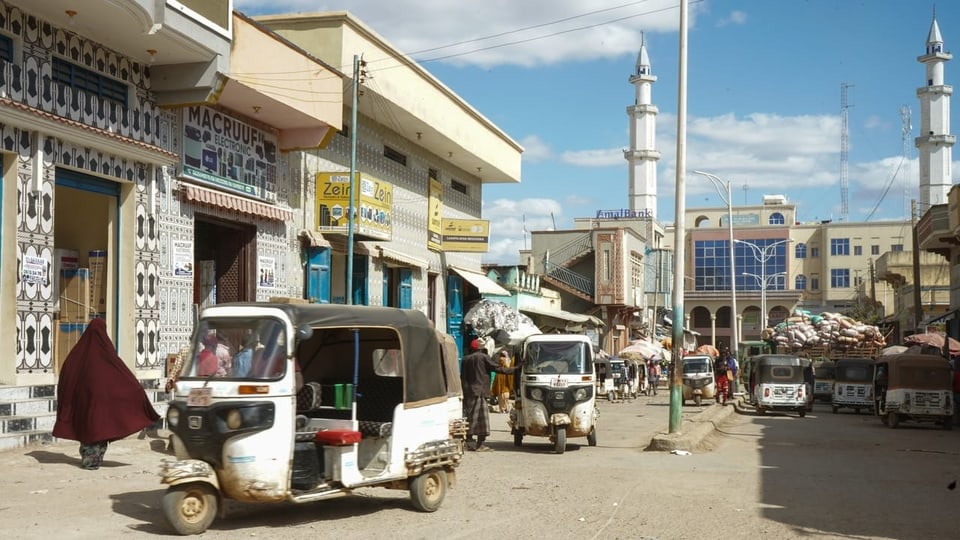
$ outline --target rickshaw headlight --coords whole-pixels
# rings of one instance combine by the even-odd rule
[[[167,422],[168,426],[172,428],[176,428],[178,424],[179,420],[180,412],[178,408],[170,407],[167,412]]]
[[[543,390],[539,388],[532,388],[530,392],[530,394],[531,398],[535,400],[540,401],[543,399]]]
[[[226,424],[229,429],[234,430],[239,429],[242,425],[242,415],[238,409],[232,409],[227,412],[226,419]]]
[[[584,388],[580,388],[575,391],[574,396],[575,401],[581,401],[585,400],[588,396],[587,395],[587,390]]]

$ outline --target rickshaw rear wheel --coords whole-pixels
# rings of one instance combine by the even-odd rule
[[[597,435],[595,427],[587,434],[587,439],[588,445],[593,447],[597,446]]]
[[[799,409],[798,413],[800,418],[804,418],[807,412],[805,407],[800,409]]]
[[[555,453],[559,454],[563,454],[565,450],[566,444],[566,428],[563,426],[561,426],[556,429],[555,438]]]
[[[889,421],[888,416],[884,415],[883,415],[880,417],[883,424],[883,425],[887,426],[889,423]]]
[[[942,426],[943,429],[948,431],[953,429],[953,421],[952,417],[949,417],[943,421]]]
[[[899,416],[895,413],[888,413],[887,418],[887,424],[890,428],[894,429],[898,427],[899,423]]]
[[[194,535],[204,533],[216,518],[218,503],[215,488],[209,484],[202,482],[176,485],[169,488],[164,495],[161,504],[164,517],[176,532],[182,535]]]
[[[415,509],[424,512],[433,512],[437,510],[443,502],[447,488],[447,476],[445,470],[438,468],[434,468],[427,471],[412,479],[409,486],[410,491],[411,501]]]
[[[832,406],[832,412],[833,414],[837,414],[838,412],[838,407],[836,406]]]

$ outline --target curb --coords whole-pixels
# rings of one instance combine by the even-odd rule
[[[652,451],[670,452],[677,450],[691,452],[698,448],[701,442],[736,411],[743,411],[742,399],[737,398],[725,405],[713,404],[695,417],[684,422],[683,431],[675,433],[659,433],[654,436],[645,450]]]

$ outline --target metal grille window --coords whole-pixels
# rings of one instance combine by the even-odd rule
[[[831,256],[835,256],[850,255],[850,242],[848,238],[835,238],[831,240]]]
[[[383,155],[387,158],[400,164],[406,166],[407,162],[407,156],[396,150],[390,147],[385,145],[384,148]]]
[[[831,288],[850,288],[850,273],[849,269],[831,269]]]
[[[459,181],[455,179],[451,179],[451,188],[455,191],[465,194],[468,194],[468,189],[466,185]]]
[[[81,90],[98,96],[103,99],[112,101],[126,107],[128,102],[128,90],[127,85],[85,68],[78,66],[59,58],[53,58],[53,64],[52,75],[54,82],[66,85],[76,90]]]
[[[9,37],[4,35],[0,35],[0,60],[8,62],[13,62],[13,40]]]

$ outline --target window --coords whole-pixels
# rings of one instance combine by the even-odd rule
[[[802,259],[806,258],[807,248],[806,243],[800,243],[795,246],[795,258]]]
[[[879,245],[871,245],[871,255],[875,256],[879,255]]]
[[[849,269],[831,269],[831,288],[850,288],[850,274]]]
[[[796,276],[795,281],[795,290],[806,290],[807,278],[803,274]]]
[[[894,244],[892,245],[891,246],[891,251],[894,252],[902,252],[904,247],[903,244]]]
[[[813,258],[819,258],[819,248],[817,247],[811,247],[810,250],[810,257]]]
[[[396,150],[390,147],[385,145],[384,148],[383,154],[385,157],[402,165],[405,166],[407,165],[407,156]]]
[[[13,40],[9,37],[4,35],[0,35],[0,60],[8,62],[13,62]]]
[[[844,256],[850,254],[850,246],[849,239],[845,238],[835,238],[830,240],[831,244],[831,256]]]
[[[468,194],[468,189],[466,185],[462,183],[455,179],[451,179],[451,189],[464,194]]]
[[[855,246],[854,247],[854,255],[857,256],[862,256],[862,246],[858,245],[857,245]]]
[[[813,291],[819,290],[819,277],[815,275],[810,277],[810,290],[815,290]]]
[[[76,90],[81,90],[106,100],[112,101],[126,107],[128,100],[128,89],[125,84],[92,71],[55,57],[53,61],[52,77],[54,82],[68,86]]]
[[[785,224],[785,220],[784,215],[778,212],[774,212],[769,217],[768,221],[770,225],[781,225]]]
[[[855,275],[853,283],[854,287],[859,287],[861,286],[863,282],[863,278],[858,274],[859,275]]]

